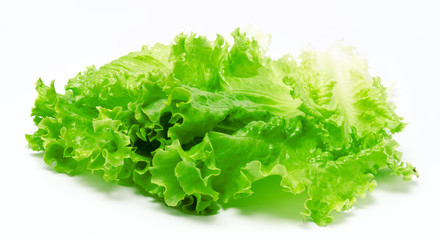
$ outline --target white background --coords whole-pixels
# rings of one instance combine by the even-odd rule
[[[0,239],[215,239],[233,238],[260,239],[272,238],[295,239],[407,239],[412,238],[439,239],[438,227],[440,212],[440,166],[439,161],[440,87],[440,5],[435,1],[214,1],[94,1],[41,1],[0,1],[0,8],[0,206]],[[393,100],[398,106],[397,111],[410,125],[396,137],[404,154],[404,161],[412,161],[422,176],[413,182],[404,182],[397,178],[384,178],[379,180],[377,189],[365,199],[360,199],[355,208],[337,216],[335,222],[326,227],[319,227],[310,222],[303,223],[296,213],[302,210],[295,200],[283,195],[277,187],[271,195],[276,197],[270,202],[265,201],[261,193],[238,208],[230,208],[210,217],[188,216],[140,194],[135,189],[113,185],[89,176],[72,177],[54,172],[43,163],[42,155],[30,152],[23,135],[35,130],[29,115],[35,97],[34,84],[40,76],[46,84],[56,78],[56,89],[61,92],[66,81],[91,64],[99,66],[131,51],[139,50],[142,45],[158,42],[168,43],[180,32],[194,32],[214,38],[216,33],[227,34],[237,27],[246,27],[249,23],[272,36],[271,55],[277,57],[286,52],[296,54],[309,42],[319,49],[325,49],[335,41],[343,38],[347,44],[353,45],[369,59],[372,74],[381,76],[386,86],[393,85]]]

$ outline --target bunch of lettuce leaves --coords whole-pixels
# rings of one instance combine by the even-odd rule
[[[283,190],[296,195],[306,191],[307,197],[302,215],[320,225],[326,225],[332,221],[331,212],[349,210],[357,198],[376,188],[375,176],[380,169],[389,169],[390,174],[401,175],[406,181],[419,174],[411,164],[401,162],[401,153],[395,149],[399,146],[392,138],[394,133],[402,131],[405,125],[396,113],[379,78],[369,76],[367,63],[353,48],[337,43],[326,52],[305,49],[295,60],[289,54],[275,60],[267,56],[255,39],[248,37],[237,29],[232,34],[233,44],[228,43],[220,34],[213,42],[202,36],[180,34],[171,45],[157,44],[119,58],[99,68],[91,67],[70,80],[65,87],[65,94],[56,93],[53,80],[49,87],[39,79],[36,85],[38,96],[31,114],[38,129],[34,134],[25,136],[34,151],[44,151],[44,161],[57,171],[73,175],[88,172],[101,175],[106,181],[137,185],[171,206],[178,207],[187,212],[203,215],[216,213],[222,205],[233,199],[246,197],[252,194],[251,186],[255,181],[274,175],[280,176],[280,185]]]

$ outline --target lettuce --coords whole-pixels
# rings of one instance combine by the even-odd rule
[[[167,205],[180,208],[186,212],[203,215],[216,213],[222,205],[234,199],[246,197],[252,194],[252,183],[272,175],[280,176],[280,185],[283,190],[296,195],[306,191],[307,197],[302,215],[320,225],[326,225],[332,221],[332,211],[343,211],[351,208],[357,199],[376,187],[375,177],[380,169],[390,169],[390,174],[401,175],[406,181],[419,174],[411,164],[401,162],[401,153],[396,150],[398,144],[392,138],[393,134],[402,131],[405,125],[396,113],[379,78],[369,76],[367,63],[353,48],[337,43],[324,53],[307,48],[295,59],[288,55],[275,60],[266,55],[255,39],[248,37],[237,29],[232,34],[234,41],[231,46],[220,34],[213,42],[202,36],[180,34],[171,45],[157,44],[129,54],[98,68],[91,67],[70,80],[65,87],[65,94],[56,93],[53,82],[47,87],[40,78],[36,85],[38,96],[31,114],[38,129],[35,133],[26,136],[31,149],[44,152],[44,161],[56,171],[73,175],[89,172],[101,175],[105,181],[137,186],[164,201]]]

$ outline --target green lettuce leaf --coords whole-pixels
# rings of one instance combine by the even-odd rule
[[[391,174],[401,175],[405,181],[419,175],[411,164],[402,162],[397,142],[392,139],[394,133],[401,132],[406,125],[396,113],[379,78],[369,76],[367,61],[352,48],[338,42],[325,53],[306,48],[297,59],[287,55],[275,60],[267,56],[256,40],[237,30],[231,32],[234,41],[231,45],[219,34],[213,42],[202,36],[179,34],[170,45],[157,44],[119,58],[97,69],[93,66],[68,81],[64,94],[56,93],[53,82],[47,87],[40,78],[36,85],[38,96],[31,114],[38,129],[26,137],[32,150],[44,152],[44,161],[56,171],[73,175],[89,172],[100,175],[106,181],[139,187],[163,200],[166,205],[179,208],[188,213],[203,215],[215,213],[228,202],[251,195],[253,183],[269,176],[279,176],[281,189],[294,194],[307,193],[302,215],[320,225],[326,225],[333,220],[332,212],[348,210],[353,207],[357,197],[363,197],[376,186],[375,177],[380,169],[390,169]]]

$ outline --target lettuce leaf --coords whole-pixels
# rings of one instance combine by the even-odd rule
[[[276,60],[266,55],[255,39],[248,37],[237,29],[231,34],[235,41],[230,45],[220,34],[213,42],[202,36],[179,34],[170,45],[157,44],[129,54],[99,68],[91,67],[68,81],[64,94],[56,93],[53,81],[48,87],[39,79],[36,86],[38,96],[31,114],[38,129],[35,133],[26,136],[31,149],[44,152],[44,161],[56,171],[73,175],[89,172],[101,175],[105,181],[138,186],[161,199],[169,206],[178,207],[189,213],[204,215],[218,212],[221,206],[234,199],[251,196],[253,182],[274,175],[281,176],[280,187],[291,194],[308,193],[302,215],[320,225],[326,225],[333,220],[332,212],[348,210],[353,206],[357,197],[363,197],[376,186],[375,177],[380,169],[390,169],[392,174],[401,175],[406,181],[419,174],[411,164],[401,162],[401,153],[397,150],[398,144],[392,138],[393,134],[402,131],[405,125],[396,113],[379,78],[369,76],[367,61],[352,48],[338,42],[325,53],[306,48],[296,60],[288,55]]]

